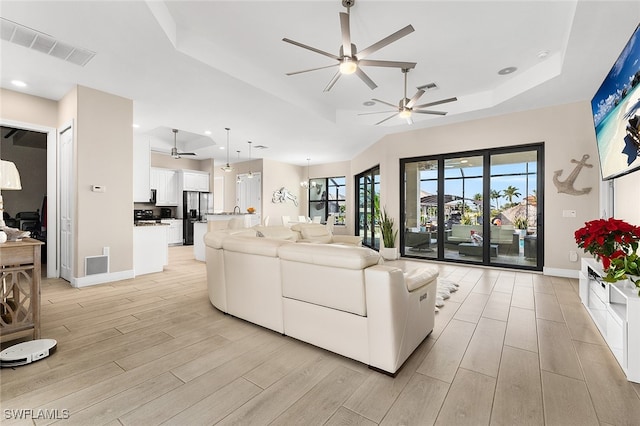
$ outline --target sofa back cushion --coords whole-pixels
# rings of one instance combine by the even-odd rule
[[[300,233],[300,239],[308,242],[319,243],[327,244],[332,242],[332,235],[325,225],[314,223],[299,223],[292,226],[291,230]]]
[[[242,236],[232,235],[225,238],[222,242],[222,247],[225,251],[252,254],[271,257],[278,257],[278,249],[283,245],[287,245],[292,243],[291,241],[270,239],[266,238],[258,238],[254,236]],[[255,231],[253,231],[253,235],[255,235]],[[251,265],[247,265],[247,267],[251,267]]]
[[[284,245],[279,247],[278,254],[281,259],[310,264],[321,265],[337,268],[350,269],[363,269],[378,263],[380,259],[380,255],[375,251],[364,247],[360,247],[337,245],[325,245],[300,243],[293,245]]]
[[[297,241],[299,237],[299,234],[284,226],[255,226],[250,229],[255,230],[255,235],[259,237],[269,238],[273,239],[293,241]]]

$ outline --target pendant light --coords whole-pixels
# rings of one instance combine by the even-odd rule
[[[221,168],[224,172],[231,172],[233,169],[234,168],[230,166],[229,161],[229,134],[230,128],[225,128],[225,129],[227,133],[227,149],[226,147],[227,153],[227,161],[225,166]]]
[[[236,183],[241,183],[241,178],[239,174],[238,174],[236,178]],[[240,161],[240,150],[237,150],[237,154],[238,162]]]
[[[305,181],[301,181],[300,184],[301,187],[308,188],[309,184],[309,164],[310,160],[311,159],[307,158],[307,180]]]
[[[249,147],[249,161],[251,161],[251,146],[252,142],[250,141],[248,141]],[[253,178],[253,174],[251,170],[250,170],[247,176],[248,179],[252,179]]]

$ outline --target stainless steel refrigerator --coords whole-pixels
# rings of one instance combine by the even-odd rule
[[[183,227],[184,245],[193,245],[193,237],[194,223],[207,218],[205,216],[210,209],[210,205],[212,201],[212,194],[208,192],[184,191],[183,194],[183,210],[182,214],[183,220]]]

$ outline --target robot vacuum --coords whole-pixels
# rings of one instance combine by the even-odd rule
[[[12,367],[24,365],[37,361],[46,357],[53,353],[55,350],[57,345],[57,341],[53,339],[40,339],[36,340],[23,342],[7,348],[0,352],[0,367]]]

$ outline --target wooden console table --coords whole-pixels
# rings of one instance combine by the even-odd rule
[[[41,248],[42,242],[26,237],[23,241],[0,243],[0,341],[6,341],[32,334],[33,339],[40,339],[40,291],[41,269]]]

